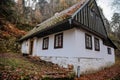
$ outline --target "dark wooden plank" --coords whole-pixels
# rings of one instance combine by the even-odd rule
[[[78,15],[76,15],[76,21],[78,21]]]
[[[80,10],[79,14],[79,16],[80,14],[79,19],[81,23],[81,12]]]
[[[82,13],[83,25],[84,23],[84,9],[82,9]]]
[[[84,25],[86,25],[86,19],[85,10],[85,6],[83,9],[84,15],[83,13],[84,17]]]
[[[96,20],[96,14],[94,12],[93,21],[93,30],[95,30],[95,26],[96,22],[95,24]]]
[[[89,10],[87,5],[87,16],[88,26],[86,27],[89,27]]]
[[[79,13],[77,13],[78,19],[77,21],[80,22],[80,17]]]
[[[77,22],[77,16],[76,14],[75,19]]]
[[[85,12],[86,16],[86,26],[88,26],[88,20],[87,15],[88,17],[88,14],[87,10],[88,12],[87,7],[86,5],[85,11],[86,13]]]
[[[93,26],[94,22],[93,24],[93,20],[94,14],[92,10],[91,11],[92,15],[91,16],[91,25],[92,31],[94,27]]]
[[[90,13],[89,18],[90,25],[90,29],[92,29],[92,13],[90,9],[89,8]]]
[[[86,6],[85,8],[85,23],[87,27],[87,15]]]
[[[83,14],[81,9],[81,24],[83,24]]]
[[[96,23],[95,30],[98,31],[99,29],[98,30],[99,26],[99,20],[97,16],[96,19]]]

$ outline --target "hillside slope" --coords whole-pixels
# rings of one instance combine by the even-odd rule
[[[20,54],[12,53],[1,53],[0,56],[0,80],[42,80],[40,79],[46,80],[50,80],[45,78],[49,78],[47,77],[51,78],[51,77],[54,78],[65,78],[69,77],[69,78],[69,79],[65,79],[64,80],[72,80],[74,79],[70,79],[70,78],[72,78],[73,77],[72,74],[73,74],[72,71],[69,70],[58,66],[58,65],[48,62],[42,60],[38,57],[34,57],[28,56],[30,57],[24,57]],[[60,79],[61,80],[63,80],[63,79]],[[50,79],[52,80],[54,79]],[[57,80],[58,80],[58,79],[55,79]]]
[[[22,30],[20,30],[17,28],[16,27],[16,26],[8,21],[4,20],[0,20],[1,25],[0,26],[0,38],[4,38],[3,39],[11,36],[12,37],[13,36],[17,38],[21,37],[22,35],[26,34],[26,32]]]
[[[16,46],[18,46],[16,42],[20,37],[26,34],[27,33],[23,30],[19,30],[18,27],[17,29],[15,25],[4,19],[0,18],[0,52],[5,52],[14,50],[12,51],[14,51]]]
[[[30,57],[24,57],[20,54],[12,53],[0,53],[0,80],[41,80],[39,79],[46,80],[73,80],[74,74],[70,68],[68,69],[63,68],[58,66],[58,65],[48,62],[44,61],[37,57],[33,57],[29,56]],[[84,75],[81,75],[80,78],[76,78],[75,80],[120,80],[120,57],[117,57],[116,60],[116,64],[111,67],[107,68],[104,69],[96,73]],[[48,77],[52,77],[52,79],[48,79]]]

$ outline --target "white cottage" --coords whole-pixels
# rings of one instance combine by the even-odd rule
[[[34,29],[29,32],[24,36],[20,39],[20,41],[22,44],[21,52],[24,54],[26,54],[34,56],[38,56],[42,59],[46,61],[49,61],[64,67],[68,67],[68,65],[73,65],[74,67],[75,72],[79,72],[78,71],[80,67],[80,71],[83,73],[87,71],[89,72],[94,70],[98,70],[104,67],[107,67],[113,65],[115,62],[115,55],[114,50],[116,47],[108,37],[107,34],[103,20],[100,12],[95,0],[81,0],[80,2],[69,8],[59,13],[58,13],[49,19],[36,26]]]

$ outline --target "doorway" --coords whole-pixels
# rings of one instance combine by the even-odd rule
[[[29,54],[32,55],[33,54],[33,50],[34,40],[32,39],[31,38],[30,43]]]

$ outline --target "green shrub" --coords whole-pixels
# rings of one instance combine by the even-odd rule
[[[10,37],[10,38],[6,40],[7,39],[0,40],[0,53],[8,52],[12,52],[17,53],[15,52],[19,53],[20,51],[20,44],[15,41],[18,40],[14,37]]]

